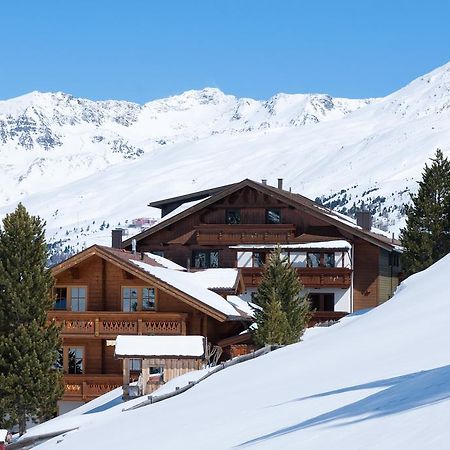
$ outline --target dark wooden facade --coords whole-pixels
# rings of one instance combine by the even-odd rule
[[[65,392],[62,400],[68,402],[85,402],[122,385],[122,361],[115,359],[113,342],[117,335],[203,335],[212,343],[231,335],[237,334],[246,328],[243,321],[229,319],[224,315],[203,305],[185,293],[145,273],[127,260],[128,252],[96,246],[86,250],[53,268],[55,283],[54,291],[66,292],[67,297],[64,303],[48,313],[49,320],[54,320],[60,325],[63,349],[60,364],[64,372]],[[124,311],[124,293],[126,288],[134,288],[138,291],[143,288],[150,288],[154,294],[154,308],[150,310],[143,310],[143,299],[139,298],[134,311]],[[71,297],[71,292],[78,292],[78,288],[82,288],[85,298],[82,307]],[[77,367],[73,361],[75,357],[81,357]]]
[[[315,289],[339,288],[352,290],[351,311],[376,306],[389,298],[397,286],[400,271],[396,242],[372,230],[365,230],[342,217],[302,196],[248,180],[221,189],[203,202],[166,220],[135,237],[139,251],[157,252],[179,264],[195,266],[195,254],[199,252],[217,251],[219,267],[236,267],[238,246],[248,245],[261,246],[273,244],[285,245],[336,240],[344,240],[350,243],[351,268],[337,267],[319,267],[298,269],[299,276],[306,288]],[[246,287],[258,285],[262,268],[246,268],[242,270]],[[280,218],[279,223],[268,223],[268,210],[276,211]],[[163,208],[165,204],[176,204],[178,199],[169,199],[151,204]],[[229,224],[229,210],[239,215],[239,219]],[[123,243],[128,248],[131,243],[130,239]],[[324,252],[328,251],[325,244],[321,244]],[[190,201],[189,196],[182,196],[183,200]]]

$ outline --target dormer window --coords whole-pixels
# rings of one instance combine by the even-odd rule
[[[240,210],[241,209],[227,209],[226,212],[226,224],[230,224],[232,225],[239,224],[241,223]]]
[[[271,209],[266,209],[266,224],[281,224],[281,213],[280,209],[276,208],[269,208]]]

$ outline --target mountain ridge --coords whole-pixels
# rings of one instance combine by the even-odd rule
[[[356,208],[367,207],[375,214],[376,225],[396,233],[403,224],[403,208],[414,190],[423,165],[439,146],[447,155],[450,150],[450,64],[445,64],[384,98],[368,99],[334,98],[326,94],[277,94],[264,101],[230,96],[215,88],[187,91],[179,95],[140,104],[123,101],[95,101],[73,97],[69,94],[36,92],[0,103],[0,215],[7,213],[20,201],[47,220],[49,241],[64,243],[78,249],[95,241],[108,242],[107,227],[128,225],[136,217],[157,217],[160,212],[146,207],[150,201],[251,178],[255,180],[285,178],[285,186],[347,214],[353,214]]]

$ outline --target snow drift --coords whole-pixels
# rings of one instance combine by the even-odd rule
[[[42,449],[74,450],[80,448],[108,449],[118,447],[130,448],[148,446],[163,449],[187,448],[192,449],[266,448],[313,449],[341,448],[352,449],[448,448],[450,411],[450,353],[447,348],[450,341],[450,298],[445,288],[450,267],[450,254],[425,271],[407,279],[392,299],[374,310],[348,318],[329,328],[310,329],[303,342],[286,347],[254,360],[231,367],[211,377],[180,396],[126,413],[116,408],[90,415],[88,423],[82,416],[72,415],[72,422],[81,424],[79,430],[68,434],[57,444],[55,439],[43,445]],[[55,421],[35,427],[31,432],[49,431]]]

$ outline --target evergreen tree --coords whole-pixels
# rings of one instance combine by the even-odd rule
[[[255,317],[258,328],[255,334],[255,341],[259,344],[289,344],[299,341],[310,318],[310,305],[306,295],[300,295],[303,288],[298,278],[297,272],[289,263],[286,257],[282,256],[281,249],[277,248],[271,254],[265,266],[261,283],[258,287],[255,299],[256,304],[261,307],[263,311],[255,310]],[[277,333],[272,331],[274,325],[278,327]],[[277,340],[271,340],[274,335]],[[267,330],[271,330],[270,335]]]
[[[47,312],[52,306],[51,290],[53,282],[51,272],[45,267],[48,255],[44,232],[44,224],[39,217],[30,216],[23,205],[19,204],[16,210],[5,217],[0,234],[0,423],[3,428],[18,424],[21,434],[25,431],[26,421],[50,418],[55,413],[57,400],[62,394],[62,374],[53,368],[60,346],[59,331],[55,324],[47,322]]]
[[[272,289],[271,294],[266,303],[264,309],[255,309],[255,317],[258,327],[255,331],[254,336],[255,343],[262,346],[267,344],[282,345],[285,343],[288,332],[289,326],[286,314],[283,310],[281,303],[277,297],[276,290]]]
[[[407,276],[425,269],[444,256],[450,251],[450,161],[444,157],[442,152],[438,148],[430,166],[426,164],[422,176],[417,194],[411,196],[412,202],[406,209],[406,227],[401,230],[400,238],[405,249],[401,259]]]

